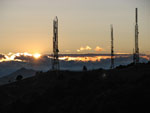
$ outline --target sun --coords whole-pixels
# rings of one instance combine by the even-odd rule
[[[36,53],[32,55],[34,56],[33,57],[37,59],[41,57],[41,54],[37,53]]]

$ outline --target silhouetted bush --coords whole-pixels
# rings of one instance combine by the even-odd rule
[[[102,68],[97,69],[100,71],[101,71],[105,70]]]
[[[8,83],[12,82],[10,81],[12,80],[8,80]]]
[[[84,64],[83,69],[83,71],[87,71],[87,68]]]
[[[127,66],[120,65],[115,68],[120,69],[122,69],[126,67]]]
[[[35,75],[38,76],[43,74],[43,71],[37,71]]]
[[[23,79],[23,76],[22,75],[18,75],[16,78],[17,81],[19,81]]]

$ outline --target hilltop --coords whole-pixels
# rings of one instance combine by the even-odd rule
[[[35,75],[36,71],[32,69],[27,69],[23,67],[14,72],[10,74],[0,78],[0,85],[7,84],[13,82],[15,82],[18,75],[20,75],[24,78],[27,78]]]
[[[150,96],[149,98],[150,92],[150,63],[145,64],[139,64],[135,66],[131,64],[127,66],[120,66],[115,69],[111,70],[104,70],[102,69],[90,71],[77,72],[69,71],[58,71],[60,72],[49,71],[44,73],[42,72],[37,72],[35,76],[22,80],[2,86],[0,86],[0,113],[125,113],[150,112],[149,106]]]

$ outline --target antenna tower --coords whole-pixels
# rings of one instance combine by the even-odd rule
[[[111,25],[111,64],[110,68],[113,69],[114,67],[114,51],[113,38],[113,25]]]
[[[136,7],[135,12],[135,22],[136,20],[135,29],[135,51],[133,55],[133,60],[134,64],[140,63],[139,62],[139,53],[138,40],[139,31],[138,30],[138,10]]]
[[[52,70],[57,71],[59,70],[59,59],[58,56],[59,58],[58,53],[59,52],[58,45],[58,20],[57,15],[53,21],[53,53],[52,66]]]

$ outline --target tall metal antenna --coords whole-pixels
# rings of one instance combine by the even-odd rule
[[[140,63],[139,62],[139,53],[138,40],[139,31],[138,30],[138,10],[136,7],[135,12],[135,23],[136,21],[135,28],[135,51],[133,56],[133,60],[134,64]]]
[[[59,52],[58,45],[58,20],[57,15],[53,21],[53,53],[52,66],[52,70],[57,71],[59,70],[59,61],[58,56],[59,58],[58,53]]]
[[[111,25],[111,64],[110,68],[113,69],[114,67],[114,51],[113,38],[113,25]]]

